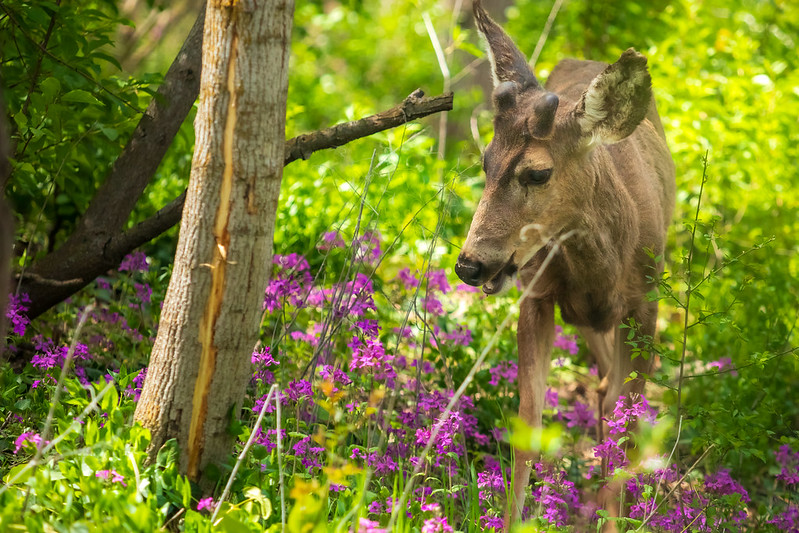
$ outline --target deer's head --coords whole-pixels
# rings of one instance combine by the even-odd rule
[[[592,200],[603,165],[612,165],[600,156],[592,154],[598,145],[618,142],[632,133],[646,115],[651,99],[651,84],[645,57],[629,48],[615,63],[584,82],[586,63],[573,62],[559,66],[550,78],[548,86],[555,86],[550,93],[537,81],[524,56],[510,38],[485,12],[479,1],[474,0],[474,12],[478,28],[487,41],[494,82],[493,102],[495,113],[493,139],[483,153],[483,169],[486,175],[485,188],[455,269],[459,277],[470,285],[481,286],[488,295],[506,287],[510,275],[525,265],[547,242],[580,225],[584,211]]]

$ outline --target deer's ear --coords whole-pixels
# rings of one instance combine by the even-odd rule
[[[618,142],[631,134],[644,118],[648,110],[652,96],[651,89],[651,79],[646,66],[647,60],[643,55],[630,48],[622,54],[619,60],[609,66],[592,81],[579,102],[575,110],[577,120],[583,134],[606,143]]]
[[[525,55],[519,50],[512,40],[496,22],[492,20],[482,6],[480,0],[474,0],[473,5],[474,14],[478,29],[487,42],[487,49],[495,87],[504,82],[514,82],[522,89],[529,87],[536,87],[540,85],[528,65]]]

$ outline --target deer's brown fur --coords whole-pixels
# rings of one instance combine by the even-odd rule
[[[540,426],[554,330],[554,304],[559,305],[563,319],[579,328],[597,361],[605,390],[604,412],[610,412],[618,397],[643,391],[643,377],[624,382],[633,370],[644,376],[651,371],[651,362],[642,356],[632,360],[629,346],[623,340],[619,325],[634,322],[640,339],[655,334],[657,304],[646,297],[663,268],[653,257],[662,256],[674,202],[674,166],[651,92],[651,84],[645,57],[630,48],[612,65],[592,61],[562,60],[551,73],[545,86],[541,86],[512,40],[487,14],[476,0],[473,7],[479,30],[487,40],[494,78],[495,134],[482,159],[487,181],[455,270],[466,283],[482,287],[487,294],[499,292],[517,271],[526,287],[557,241],[559,247],[545,271],[540,273],[532,297],[522,301],[518,328],[520,416],[531,425]],[[514,471],[514,492],[509,519],[518,519],[529,480],[531,453],[517,450]]]

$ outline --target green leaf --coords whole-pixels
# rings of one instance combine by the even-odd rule
[[[86,91],[78,89],[76,89],[64,94],[61,98],[62,101],[87,104],[91,105],[102,106],[102,102],[95,97],[90,93]]]
[[[22,463],[12,468],[4,478],[4,482],[7,484],[23,484],[29,479],[33,471],[32,467],[28,469],[29,463]]]

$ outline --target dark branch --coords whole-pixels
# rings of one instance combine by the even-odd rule
[[[452,110],[453,98],[452,92],[434,97],[424,98],[423,90],[417,89],[399,105],[386,111],[355,121],[339,124],[330,128],[298,136],[287,141],[284,166],[298,159],[308,159],[312,153],[324,149],[334,148],[348,143],[356,139],[368,136],[438,112]]]

